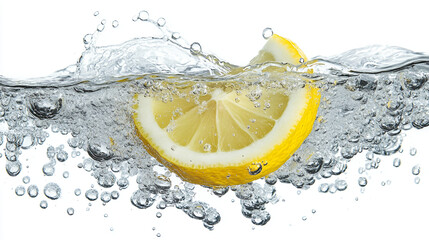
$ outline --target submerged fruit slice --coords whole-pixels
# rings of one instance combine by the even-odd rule
[[[163,101],[154,97],[146,97],[142,95],[135,96],[137,102],[135,106],[134,121],[138,133],[148,152],[169,169],[186,181],[207,186],[225,186],[243,184],[265,176],[279,168],[299,147],[311,131],[316,115],[320,99],[320,95],[317,88],[309,86],[299,89],[288,95],[284,95],[284,89],[274,89],[264,90],[257,87],[248,88],[239,93],[228,88],[225,84],[220,83],[208,85],[208,94],[198,97],[198,103],[181,94],[172,96],[172,101]],[[305,58],[297,46],[275,34],[268,41],[258,56],[253,59],[251,63],[257,63],[263,60],[283,61],[286,59]],[[196,83],[189,83],[191,88]]]

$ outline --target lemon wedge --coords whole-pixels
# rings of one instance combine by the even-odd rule
[[[315,120],[320,99],[319,90],[309,85],[294,91],[286,96],[283,89],[274,89],[264,90],[257,87],[250,87],[240,91],[231,90],[226,83],[207,84],[207,93],[191,100],[189,94],[181,94],[173,95],[170,101],[164,101],[155,97],[147,97],[142,94],[135,96],[136,103],[133,117],[137,132],[147,151],[160,162],[185,181],[210,187],[244,184],[263,177],[276,170],[297,150],[311,131]],[[274,61],[298,64],[301,58],[307,59],[301,50],[292,42],[277,35],[273,35],[255,58],[250,62],[253,64]],[[190,82],[184,88],[184,93],[199,83]]]

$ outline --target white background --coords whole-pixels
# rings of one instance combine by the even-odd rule
[[[427,129],[407,138],[404,144],[403,165],[399,168],[392,168],[392,158],[383,159],[379,170],[368,173],[369,183],[363,195],[357,185],[357,168],[363,165],[361,160],[353,159],[346,174],[339,178],[348,179],[349,187],[346,191],[333,194],[317,193],[319,182],[308,191],[303,191],[298,195],[294,187],[277,185],[281,200],[278,204],[267,206],[273,218],[266,226],[253,228],[249,220],[241,216],[239,202],[231,202],[232,192],[220,199],[210,195],[205,200],[218,209],[223,218],[213,231],[206,230],[199,221],[193,220],[176,209],[162,210],[163,216],[159,219],[155,217],[156,207],[146,210],[135,209],[129,202],[129,196],[134,188],[121,193],[120,199],[105,206],[98,201],[94,203],[90,211],[86,211],[87,203],[83,196],[75,197],[71,192],[77,187],[86,189],[95,182],[85,171],[76,169],[77,159],[70,159],[64,165],[58,166],[55,180],[33,177],[41,175],[40,167],[47,159],[29,157],[30,168],[25,170],[16,178],[9,177],[4,170],[0,170],[0,240],[37,238],[42,239],[89,239],[93,237],[108,239],[128,238],[139,239],[156,239],[156,233],[161,233],[161,239],[188,239],[243,238],[254,239],[268,237],[308,239],[313,236],[322,239],[398,238],[423,239],[429,236],[426,219],[429,213],[428,179],[426,172],[429,153],[424,143],[429,141]],[[131,23],[131,18],[141,10],[147,10],[153,18],[164,17],[170,29],[178,32],[190,42],[199,41],[204,51],[236,64],[244,64],[255,55],[264,42],[261,34],[264,27],[271,27],[277,34],[290,38],[298,44],[310,58],[320,55],[327,56],[371,44],[397,45],[416,51],[429,53],[429,34],[427,30],[427,4],[422,1],[279,1],[261,1],[257,4],[240,1],[121,1],[108,2],[104,1],[0,1],[0,74],[10,78],[44,76],[76,62],[84,49],[82,39],[85,34],[93,32],[100,21],[105,18],[108,24],[115,19],[119,20],[119,29]],[[49,201],[49,209],[43,210],[37,207],[44,196],[40,195],[34,200],[27,196],[17,197],[13,189],[18,185],[24,185],[21,178],[26,175],[32,176],[31,182],[42,187],[45,181],[57,181],[63,188],[63,197],[56,201]],[[410,168],[419,163],[422,169],[420,184],[416,185]],[[204,199],[207,195],[205,190],[198,188],[197,199]],[[418,152],[414,158],[409,155],[410,146],[417,146]],[[60,177],[64,169],[69,170],[71,177],[66,180]],[[68,216],[65,211],[69,207],[75,207],[75,216]],[[391,180],[391,185],[381,186],[381,182]],[[132,36],[136,37],[142,34],[134,29]],[[101,12],[97,18],[92,15],[95,11]],[[1,157],[0,166],[6,161]],[[326,182],[334,182],[334,177]],[[311,209],[317,209],[313,215]]]

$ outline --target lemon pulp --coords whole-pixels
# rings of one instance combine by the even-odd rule
[[[220,82],[213,84],[208,84],[208,93],[192,99],[186,94],[173,95],[171,101],[163,101],[154,97],[146,97],[142,95],[134,96],[137,102],[135,106],[134,121],[139,136],[142,140],[147,151],[165,166],[186,181],[207,186],[225,186],[243,184],[265,176],[279,168],[299,147],[311,131],[316,115],[320,97],[318,89],[309,86],[296,90],[287,96],[282,89],[275,89],[263,90],[258,87],[250,87],[240,91],[231,90],[227,84]],[[301,51],[295,44],[277,35],[273,35],[260,52],[251,62],[256,63],[264,61],[287,61],[305,58]],[[198,83],[189,83],[184,92],[193,85]],[[262,105],[255,108],[255,104]]]

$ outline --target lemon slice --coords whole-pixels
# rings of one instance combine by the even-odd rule
[[[136,103],[133,118],[139,136],[148,152],[165,166],[184,180],[193,183],[208,186],[227,186],[247,183],[265,176],[279,168],[299,147],[311,131],[316,115],[320,99],[318,89],[308,86],[297,90],[288,95],[284,95],[284,89],[271,89],[267,90],[257,87],[247,88],[241,92],[229,89],[228,84],[217,83],[208,85],[207,94],[201,95],[195,99],[191,99],[189,94],[178,94],[171,97],[172,101],[164,101],[155,97],[147,97],[141,94],[135,96]],[[251,63],[259,63],[266,61],[287,61],[294,60],[293,64],[305,57],[297,46],[291,42],[277,35],[273,35]],[[185,89],[186,90],[196,84],[191,82]]]

